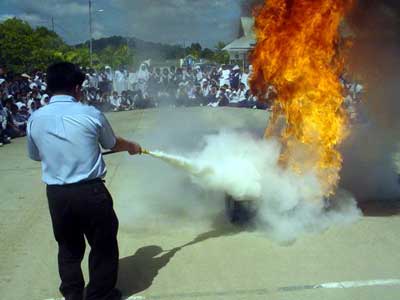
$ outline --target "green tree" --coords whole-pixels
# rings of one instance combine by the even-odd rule
[[[114,68],[118,68],[121,66],[131,66],[133,63],[134,55],[134,51],[125,45],[122,45],[117,47],[109,46],[105,47],[102,51],[98,52],[99,62],[99,67],[104,67],[106,64]]]
[[[34,30],[33,35],[33,44],[31,62],[31,67],[41,69],[45,69],[49,65],[55,62],[62,60],[62,56],[58,55],[58,53],[66,52],[69,48],[57,34],[51,31],[44,27],[39,27]]]
[[[84,47],[80,47],[78,48],[72,48],[68,51],[64,53],[63,58],[63,60],[76,64],[87,67],[88,66],[90,66],[90,53],[88,48]],[[98,59],[94,55],[93,60],[94,60]]]
[[[51,63],[61,60],[63,56],[59,54],[64,52],[68,47],[57,34],[43,27],[39,27],[34,30],[28,23],[16,18],[12,18],[0,23],[0,60],[8,65],[8,68],[13,71],[18,73],[31,71],[34,69],[42,69]]]
[[[188,48],[187,49],[187,54],[189,54],[196,58],[200,58],[202,53],[202,46],[198,43],[192,43],[190,47]]]
[[[201,58],[203,58],[209,60],[213,60],[214,58],[214,53],[211,49],[207,48],[206,48],[202,50],[201,54]]]
[[[34,44],[33,37],[33,30],[28,23],[22,21],[14,18],[15,19],[8,19],[0,25],[0,38],[1,42],[0,53],[0,60],[3,62],[7,62],[9,69],[19,72],[24,71],[31,65],[31,55]]]
[[[220,64],[228,64],[230,59],[229,53],[227,51],[223,50],[226,46],[227,45],[223,42],[218,42],[216,46],[215,47],[214,57],[214,61]]]

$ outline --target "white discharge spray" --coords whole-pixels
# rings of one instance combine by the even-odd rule
[[[193,161],[188,158],[187,158],[180,156],[167,154],[161,151],[146,151],[146,155],[147,154],[153,157],[158,158],[176,167],[186,171],[187,172],[195,176],[204,176],[211,175],[213,172],[212,168],[205,168],[195,164]]]
[[[199,152],[191,154],[185,157],[166,154],[162,152],[148,152],[152,156],[161,159],[168,163],[189,173],[193,182],[205,190],[225,192],[238,200],[252,200],[256,202],[258,207],[258,224],[267,231],[272,238],[283,242],[292,241],[303,233],[323,230],[334,224],[339,224],[353,222],[360,216],[360,212],[357,208],[354,199],[349,195],[339,191],[333,200],[334,208],[327,211],[324,206],[324,194],[315,172],[311,171],[306,174],[297,174],[290,170],[281,168],[278,163],[281,150],[279,142],[275,140],[257,139],[248,134],[241,134],[230,131],[224,131],[218,134],[206,136],[204,148]]]

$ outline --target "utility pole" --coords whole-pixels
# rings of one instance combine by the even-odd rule
[[[131,63],[132,63],[130,57],[130,48],[129,41],[129,37],[126,38],[127,48],[127,54],[129,65],[126,67],[130,67]]]
[[[93,64],[93,34],[92,17],[92,0],[88,0],[89,8],[89,28],[90,38],[89,42],[90,60],[90,65],[92,68]]]
[[[51,17],[51,19],[52,31],[55,32],[54,21],[54,17]]]

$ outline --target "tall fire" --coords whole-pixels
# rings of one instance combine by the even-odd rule
[[[344,17],[351,7],[353,0],[266,0],[264,6],[255,9],[255,29],[257,36],[257,44],[252,55],[253,74],[251,80],[252,91],[261,100],[267,101],[268,88],[272,86],[276,89],[277,97],[273,102],[273,113],[265,135],[276,134],[280,137],[283,147],[281,160],[283,165],[300,173],[311,171],[316,172],[320,181],[325,195],[332,194],[337,186],[342,162],[338,147],[346,135],[347,117],[342,105],[344,99],[340,78],[344,63],[344,59],[339,50],[340,40],[339,28]]]

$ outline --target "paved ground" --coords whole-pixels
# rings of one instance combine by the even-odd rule
[[[121,222],[119,237],[121,261],[119,285],[127,297],[136,293],[135,299],[244,299],[316,299],[397,299],[400,294],[400,281],[381,281],[400,278],[400,219],[391,208],[381,212],[382,205],[364,205],[369,217],[363,217],[357,224],[332,228],[320,234],[303,236],[295,243],[289,246],[282,246],[266,238],[262,233],[254,231],[240,231],[227,225],[222,214],[223,204],[205,196],[203,204],[188,194],[187,199],[181,199],[181,187],[174,183],[183,179],[180,175],[169,170],[159,162],[146,157],[128,157],[125,153],[106,158],[109,168],[107,184],[114,197],[115,207]],[[20,139],[0,150],[0,299],[9,300],[33,299],[38,300],[58,297],[58,277],[56,261],[56,245],[53,239],[43,184],[41,183],[39,164],[27,160],[25,152],[25,139]],[[224,127],[249,128],[260,135],[267,116],[262,112],[235,110],[212,110],[200,109],[132,112],[110,114],[109,118],[117,132],[137,140],[150,148],[160,147],[169,150],[173,144],[180,145],[180,150],[199,143],[199,135]],[[324,288],[319,283],[353,281],[349,284],[344,283],[332,289]],[[357,283],[364,287],[354,287]]]

